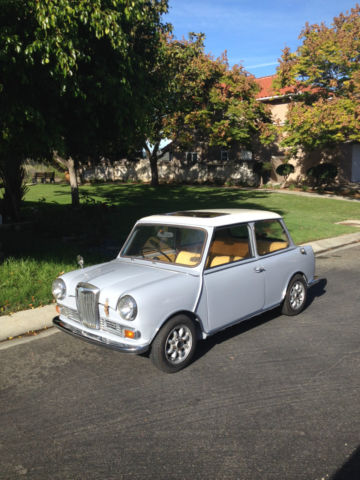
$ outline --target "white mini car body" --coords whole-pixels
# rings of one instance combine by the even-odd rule
[[[280,215],[269,211],[230,209],[177,212],[143,218],[136,223],[117,258],[107,263],[81,269],[62,275],[53,283],[53,293],[58,305],[59,316],[54,318],[54,324],[63,331],[90,342],[131,353],[145,353],[148,349],[155,366],[169,373],[178,371],[189,363],[194,353],[197,341],[229,326],[280,305],[284,314],[293,315],[301,312],[305,305],[308,287],[314,283],[315,260],[312,248],[295,246]]]

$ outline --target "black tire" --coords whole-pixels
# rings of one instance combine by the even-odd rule
[[[306,282],[304,278],[301,274],[296,274],[291,280],[288,286],[285,298],[282,307],[282,313],[289,316],[293,316],[298,314],[305,308],[307,299],[307,286]]]
[[[154,340],[151,347],[150,357],[154,365],[159,369],[167,373],[174,373],[186,367],[191,361],[194,354],[197,342],[196,328],[193,321],[187,316],[183,314],[179,314],[170,319],[160,330]]]

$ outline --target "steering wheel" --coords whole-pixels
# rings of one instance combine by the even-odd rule
[[[170,257],[156,246],[155,244],[153,247],[150,247],[146,246],[141,248],[140,251],[140,252],[144,259],[144,255],[146,251],[154,251],[158,252],[162,255],[169,260],[170,263],[172,263],[172,261]]]

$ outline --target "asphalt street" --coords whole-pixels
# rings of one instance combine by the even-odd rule
[[[155,369],[148,358],[123,354],[88,344],[60,332],[0,350],[0,479],[137,479],[342,480],[360,480],[360,342],[359,293],[360,245],[326,254],[317,258],[317,271],[324,279],[311,290],[308,308],[298,317],[285,317],[274,311],[227,330],[201,343],[194,363],[178,374],[168,375]]]

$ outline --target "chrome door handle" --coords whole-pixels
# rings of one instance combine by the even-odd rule
[[[261,266],[259,267],[257,267],[254,269],[256,273],[261,273],[265,271],[265,267]]]

